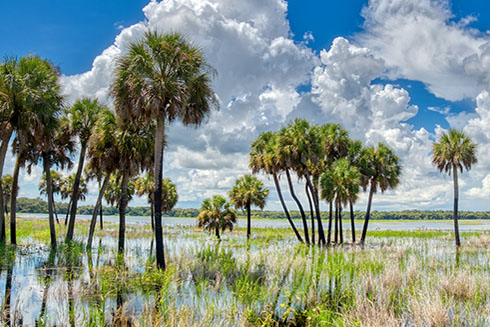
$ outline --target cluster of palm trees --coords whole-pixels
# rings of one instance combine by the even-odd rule
[[[152,224],[155,234],[157,267],[165,269],[161,213],[171,210],[177,201],[176,185],[163,177],[163,154],[166,143],[166,126],[179,119],[184,125],[199,126],[218,104],[210,82],[215,72],[206,62],[201,50],[178,34],[162,34],[149,30],[140,41],[129,44],[126,54],[118,59],[110,92],[114,101],[114,110],[107,108],[96,99],[82,98],[66,109],[59,82],[60,70],[48,61],[35,56],[5,59],[0,65],[0,174],[2,177],[7,152],[10,145],[16,160],[12,176],[2,181],[0,185],[0,243],[6,243],[6,201],[10,201],[10,242],[16,244],[16,205],[20,169],[25,167],[29,174],[33,166],[42,162],[45,183],[40,187],[48,198],[51,245],[56,246],[53,194],[59,193],[70,200],[65,243],[73,240],[78,200],[82,199],[87,188],[83,178],[98,180],[100,189],[90,227],[88,243],[91,247],[97,216],[104,197],[108,203],[118,205],[120,218],[118,250],[124,252],[125,218],[126,206],[134,193],[147,196],[152,209]],[[253,173],[261,172],[272,176],[283,210],[298,240],[310,244],[328,245],[332,242],[343,242],[342,211],[349,204],[351,216],[352,238],[355,242],[353,207],[361,188],[369,191],[367,208],[360,243],[365,242],[373,196],[376,192],[394,188],[399,184],[400,160],[387,145],[380,143],[375,147],[367,146],[350,138],[346,130],[337,124],[311,125],[307,120],[297,119],[278,131],[262,133],[252,144],[250,166]],[[250,237],[250,206],[264,207],[268,192],[255,177],[244,175],[230,192],[231,204],[219,196],[204,200],[198,222],[203,226],[214,230],[219,238],[219,229],[230,228],[236,219],[236,212],[230,207],[246,208],[248,213],[247,236]],[[454,178],[456,244],[460,244],[457,226],[458,172],[476,163],[475,144],[460,131],[451,130],[433,145],[433,160],[439,169],[452,173]],[[286,178],[290,194],[302,215],[303,237],[294,225],[283,197],[280,182],[281,176]],[[76,174],[69,177],[69,182],[60,183],[61,176],[50,169],[71,169],[73,164],[71,159],[77,147],[79,152]],[[308,227],[307,210],[296,193],[293,176],[303,183],[311,221],[311,234]],[[320,198],[330,205],[326,237],[320,213]]]
[[[303,119],[297,119],[275,132],[264,132],[252,143],[250,155],[250,167],[253,173],[261,172],[272,176],[278,196],[285,214],[298,240],[310,244],[328,245],[332,242],[343,243],[342,220],[342,210],[349,203],[351,215],[352,238],[355,242],[353,205],[357,200],[361,187],[369,192],[368,202],[362,234],[360,242],[364,243],[368,226],[373,195],[378,190],[382,192],[398,185],[401,169],[398,156],[387,145],[380,143],[375,147],[365,146],[359,141],[352,140],[345,129],[336,124],[313,125]],[[302,217],[303,237],[299,232],[292,219],[282,193],[280,179],[285,175],[290,194],[297,206]],[[296,193],[292,175],[303,183],[311,220],[311,234],[309,230],[306,208]],[[320,199],[324,200],[329,206],[328,228],[326,236],[320,212]],[[318,235],[317,239],[315,233],[315,225]]]
[[[265,207],[267,197],[270,191],[264,187],[262,182],[252,175],[247,174],[237,179],[233,187],[228,193],[230,199],[229,203],[222,195],[216,195],[211,198],[203,199],[200,210],[197,218],[199,227],[202,227],[207,230],[214,231],[217,238],[221,241],[220,230],[224,231],[227,229],[231,231],[235,222],[236,224],[237,213],[232,207],[244,209],[247,211],[247,241],[251,236],[251,207],[255,206],[261,209]]]
[[[214,71],[206,62],[201,50],[178,34],[162,34],[149,30],[141,40],[130,44],[127,53],[118,59],[110,92],[114,100],[114,110],[110,110],[95,99],[82,98],[66,110],[59,82],[60,71],[48,61],[35,56],[16,58],[6,58],[0,65],[0,175],[1,177],[9,144],[17,158],[12,178],[10,227],[11,243],[16,245],[15,213],[19,174],[21,167],[26,167],[28,171],[39,162],[43,163],[48,199],[51,244],[56,247],[56,237],[53,213],[53,186],[50,168],[71,168],[74,149],[78,145],[79,157],[71,195],[70,211],[65,241],[69,243],[73,239],[77,206],[80,195],[85,159],[88,159],[88,176],[101,182],[100,190],[91,224],[90,245],[96,218],[105,190],[113,183],[120,214],[119,240],[118,247],[120,252],[124,251],[125,211],[130,197],[131,179],[147,171],[152,171],[153,178],[147,177],[139,182],[138,194],[146,194],[154,210],[157,266],[165,269],[161,220],[162,212],[171,209],[177,200],[175,185],[163,178],[163,152],[166,142],[166,125],[180,119],[184,125],[199,125],[218,104],[210,85]],[[5,243],[5,204],[0,182],[0,241]]]

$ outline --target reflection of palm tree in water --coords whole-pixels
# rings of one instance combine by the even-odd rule
[[[36,326],[47,325],[45,314],[46,316],[47,304],[48,292],[50,283],[54,274],[54,267],[56,252],[56,248],[52,247],[49,254],[48,261],[44,265],[43,269],[45,273],[44,279],[44,284],[43,297],[39,317],[36,322]]]
[[[12,325],[11,308],[11,295],[12,283],[13,269],[15,261],[15,251],[13,255],[12,261],[9,265],[7,271],[6,283],[4,299],[4,303],[2,306],[5,326],[10,326]]]
[[[75,327],[75,308],[74,304],[73,285],[73,278],[74,278],[73,274],[73,270],[71,266],[67,266],[67,272],[68,294],[68,305],[69,323],[71,327]]]

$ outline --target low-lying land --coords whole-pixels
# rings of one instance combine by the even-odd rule
[[[2,247],[0,258],[0,321],[4,323],[49,326],[151,326],[155,325],[178,326],[490,326],[490,232],[462,233],[463,247],[455,249],[452,233],[443,231],[370,231],[365,247],[346,243],[325,248],[298,245],[290,229],[272,228],[253,229],[251,242],[246,242],[244,229],[238,228],[231,233],[224,234],[221,242],[196,227],[166,227],[164,235],[168,267],[164,273],[155,268],[151,227],[147,225],[128,225],[125,257],[117,257],[117,224],[106,224],[104,231],[99,231],[92,250],[87,252],[84,245],[88,226],[87,222],[78,223],[76,241],[70,245],[60,244],[56,252],[48,248],[49,232],[46,219],[21,219],[18,226],[19,247]],[[59,240],[63,239],[63,227],[58,226]],[[345,232],[345,239],[350,240],[349,233]]]

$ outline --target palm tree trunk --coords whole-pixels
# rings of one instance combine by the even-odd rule
[[[334,241],[337,245],[338,241],[338,204],[336,200],[335,202],[335,224],[334,237]]]
[[[219,230],[219,226],[216,226],[215,230],[215,234],[218,240],[221,241]]]
[[[341,243],[342,245],[343,241],[343,232],[342,215],[342,204],[339,200],[338,208],[339,224],[340,244]]]
[[[353,202],[350,198],[349,200],[350,212],[351,225],[352,241],[354,244],[355,242],[355,226],[354,217]]]
[[[120,219],[119,226],[119,234],[118,251],[119,255],[124,253],[125,231],[125,223],[126,209],[128,201],[128,187],[129,177],[128,173],[124,170],[121,188],[121,196],[119,206],[119,215]]]
[[[327,241],[327,245],[330,245],[331,241],[332,222],[333,220],[333,202],[334,201],[330,200],[329,205],[329,215],[328,230]]]
[[[44,171],[46,178],[46,190],[48,197],[48,216],[50,232],[51,245],[52,249],[56,247],[56,234],[54,218],[53,207],[53,194],[52,185],[51,174],[48,156],[44,155],[43,160]]]
[[[152,230],[154,233],[155,229],[155,225],[154,210],[154,206],[153,202],[154,201],[150,202],[150,207],[151,223]]]
[[[311,226],[312,244],[315,244],[315,226],[313,206],[309,189],[307,184],[305,182],[305,192],[307,196],[310,210],[311,218]]]
[[[66,227],[68,223],[69,213],[70,215],[70,210],[72,203],[72,198],[70,198],[70,199],[67,206],[67,210],[65,218],[65,222],[64,224]]]
[[[318,191],[316,187],[315,187],[310,179],[309,173],[306,177],[307,184],[310,189],[311,194],[312,194],[316,215],[318,227],[319,244],[324,245],[326,244],[324,231],[323,229],[323,225],[321,219]]]
[[[157,125],[155,134],[154,169],[154,176],[155,188],[154,192],[155,230],[156,252],[157,267],[163,270],[165,269],[164,247],[163,242],[162,219],[162,187],[163,165],[163,156],[165,132],[165,112],[160,112],[157,118]]]
[[[6,205],[4,202],[2,181],[1,181],[3,174],[3,170],[9,142],[12,132],[10,127],[5,136],[1,139],[2,143],[0,147],[0,244],[4,243],[6,238],[5,223],[5,209]]]
[[[453,216],[454,220],[455,238],[456,247],[460,247],[461,244],[460,239],[458,221],[458,201],[459,197],[458,180],[458,174],[457,167],[453,165],[453,174],[454,196],[454,209]]]
[[[251,205],[249,200],[246,207],[247,207],[247,239],[250,239],[251,233]]]
[[[295,193],[292,183],[291,177],[289,171],[289,169],[286,169],[286,174],[290,192],[292,197],[296,203],[300,211],[300,212],[302,219],[304,231],[305,239],[306,244],[310,245],[310,242],[308,228],[306,217],[305,213],[301,204]]]
[[[374,178],[372,178],[370,184],[370,191],[368,199],[367,209],[366,211],[364,223],[360,242],[362,244],[364,244],[367,232],[370,215],[372,200],[374,192],[374,188],[375,182]]]
[[[17,156],[16,162],[13,174],[12,188],[11,193],[11,198],[10,231],[11,244],[16,244],[16,204],[18,189],[18,180],[20,168],[21,156],[20,152]]]
[[[96,202],[91,221],[90,225],[88,238],[87,243],[87,249],[91,249],[92,245],[93,236],[95,231],[95,227],[97,218],[98,208],[101,207],[102,199],[110,177],[110,173],[108,174],[107,174],[101,187],[99,191],[99,194]]]
[[[300,243],[303,243],[303,241],[294,224],[294,223],[291,218],[288,210],[285,204],[282,194],[280,186],[277,175],[274,171],[273,173],[272,173],[275,186],[282,206],[286,216],[296,236]]]
[[[100,219],[100,229],[103,230],[103,212],[102,199],[99,207]],[[103,188],[102,187],[100,183],[100,179],[99,181],[99,189]],[[103,195],[103,192],[102,193]]]
[[[84,162],[86,150],[86,146],[82,145],[78,166],[73,189],[72,198],[72,205],[70,209],[70,216],[67,233],[66,237],[65,242],[70,242],[73,238],[75,221],[77,209],[77,204],[80,193],[80,188],[79,188],[81,176],[83,169]]]
[[[53,200],[53,207],[55,218],[57,224],[60,225],[59,219],[58,218],[57,211],[54,199]]]
[[[102,202],[99,209],[100,225],[100,229],[103,230],[103,209]]]

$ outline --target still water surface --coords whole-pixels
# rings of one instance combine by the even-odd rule
[[[452,220],[439,220],[425,221],[421,220],[413,221],[405,221],[388,220],[384,221],[374,221],[369,223],[369,230],[384,230],[405,231],[425,229],[430,230],[453,230],[454,226]],[[490,230],[490,220],[460,220],[459,225],[461,231],[479,231]],[[252,221],[252,227],[263,228],[285,228],[289,227],[288,220],[275,220],[259,219]],[[186,226],[197,225],[196,219],[190,218],[163,217],[162,221],[164,225],[173,226]],[[127,224],[150,224],[150,217],[134,216],[126,216],[126,220]],[[31,214],[19,213],[18,217],[41,218],[47,218],[47,214]],[[119,216],[104,216],[104,222],[119,222]],[[76,219],[85,220],[90,220],[92,216],[86,215],[78,215]],[[238,222],[238,227],[246,227],[246,220],[239,219]],[[356,222],[356,229],[362,229],[362,222]],[[299,229],[302,225],[301,220],[296,220],[295,223]],[[349,230],[350,224],[345,224],[344,228]]]

